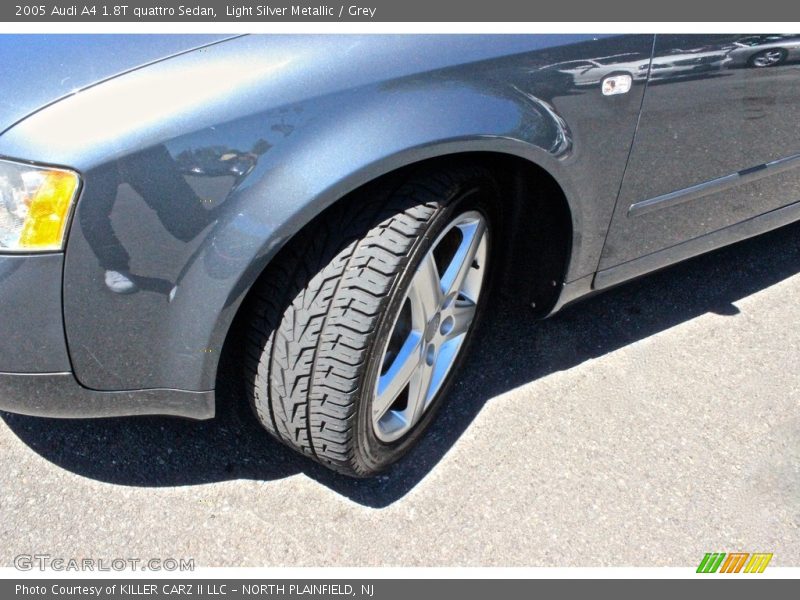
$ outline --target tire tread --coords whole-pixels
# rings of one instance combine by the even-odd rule
[[[354,424],[367,356],[378,324],[396,280],[403,274],[415,245],[421,242],[437,210],[446,204],[466,177],[475,177],[475,169],[427,175],[393,188],[371,191],[333,208],[294,238],[271,263],[256,285],[246,343],[244,366],[250,401],[259,420],[272,435],[297,451],[337,471],[356,476],[369,474],[354,452]]]

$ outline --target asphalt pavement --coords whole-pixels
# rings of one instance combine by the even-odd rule
[[[773,552],[773,566],[800,566],[800,225],[794,225],[644,278],[583,302],[544,322],[502,305],[489,312],[464,371],[428,437],[407,459],[377,479],[357,481],[331,474],[268,439],[238,403],[234,386],[221,390],[219,417],[207,423],[156,417],[75,421],[42,419],[0,413],[0,565],[11,565],[15,555],[42,553],[70,558],[193,558],[198,566],[482,566],[693,566],[710,551]]]

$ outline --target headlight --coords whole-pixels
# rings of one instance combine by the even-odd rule
[[[61,251],[71,210],[80,182],[78,174],[65,169],[51,168],[0,160],[0,252]]]

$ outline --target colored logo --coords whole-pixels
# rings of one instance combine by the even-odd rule
[[[773,553],[706,553],[696,570],[697,573],[763,573],[773,556]]]

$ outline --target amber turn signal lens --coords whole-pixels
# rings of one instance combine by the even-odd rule
[[[62,250],[71,211],[80,183],[78,174],[68,170],[42,167],[0,160],[0,252],[7,251],[16,252]]]
[[[75,173],[64,171],[48,171],[43,174],[43,181],[30,200],[28,211],[19,239],[19,248],[41,249],[61,247],[73,198],[78,187],[78,178]]]

